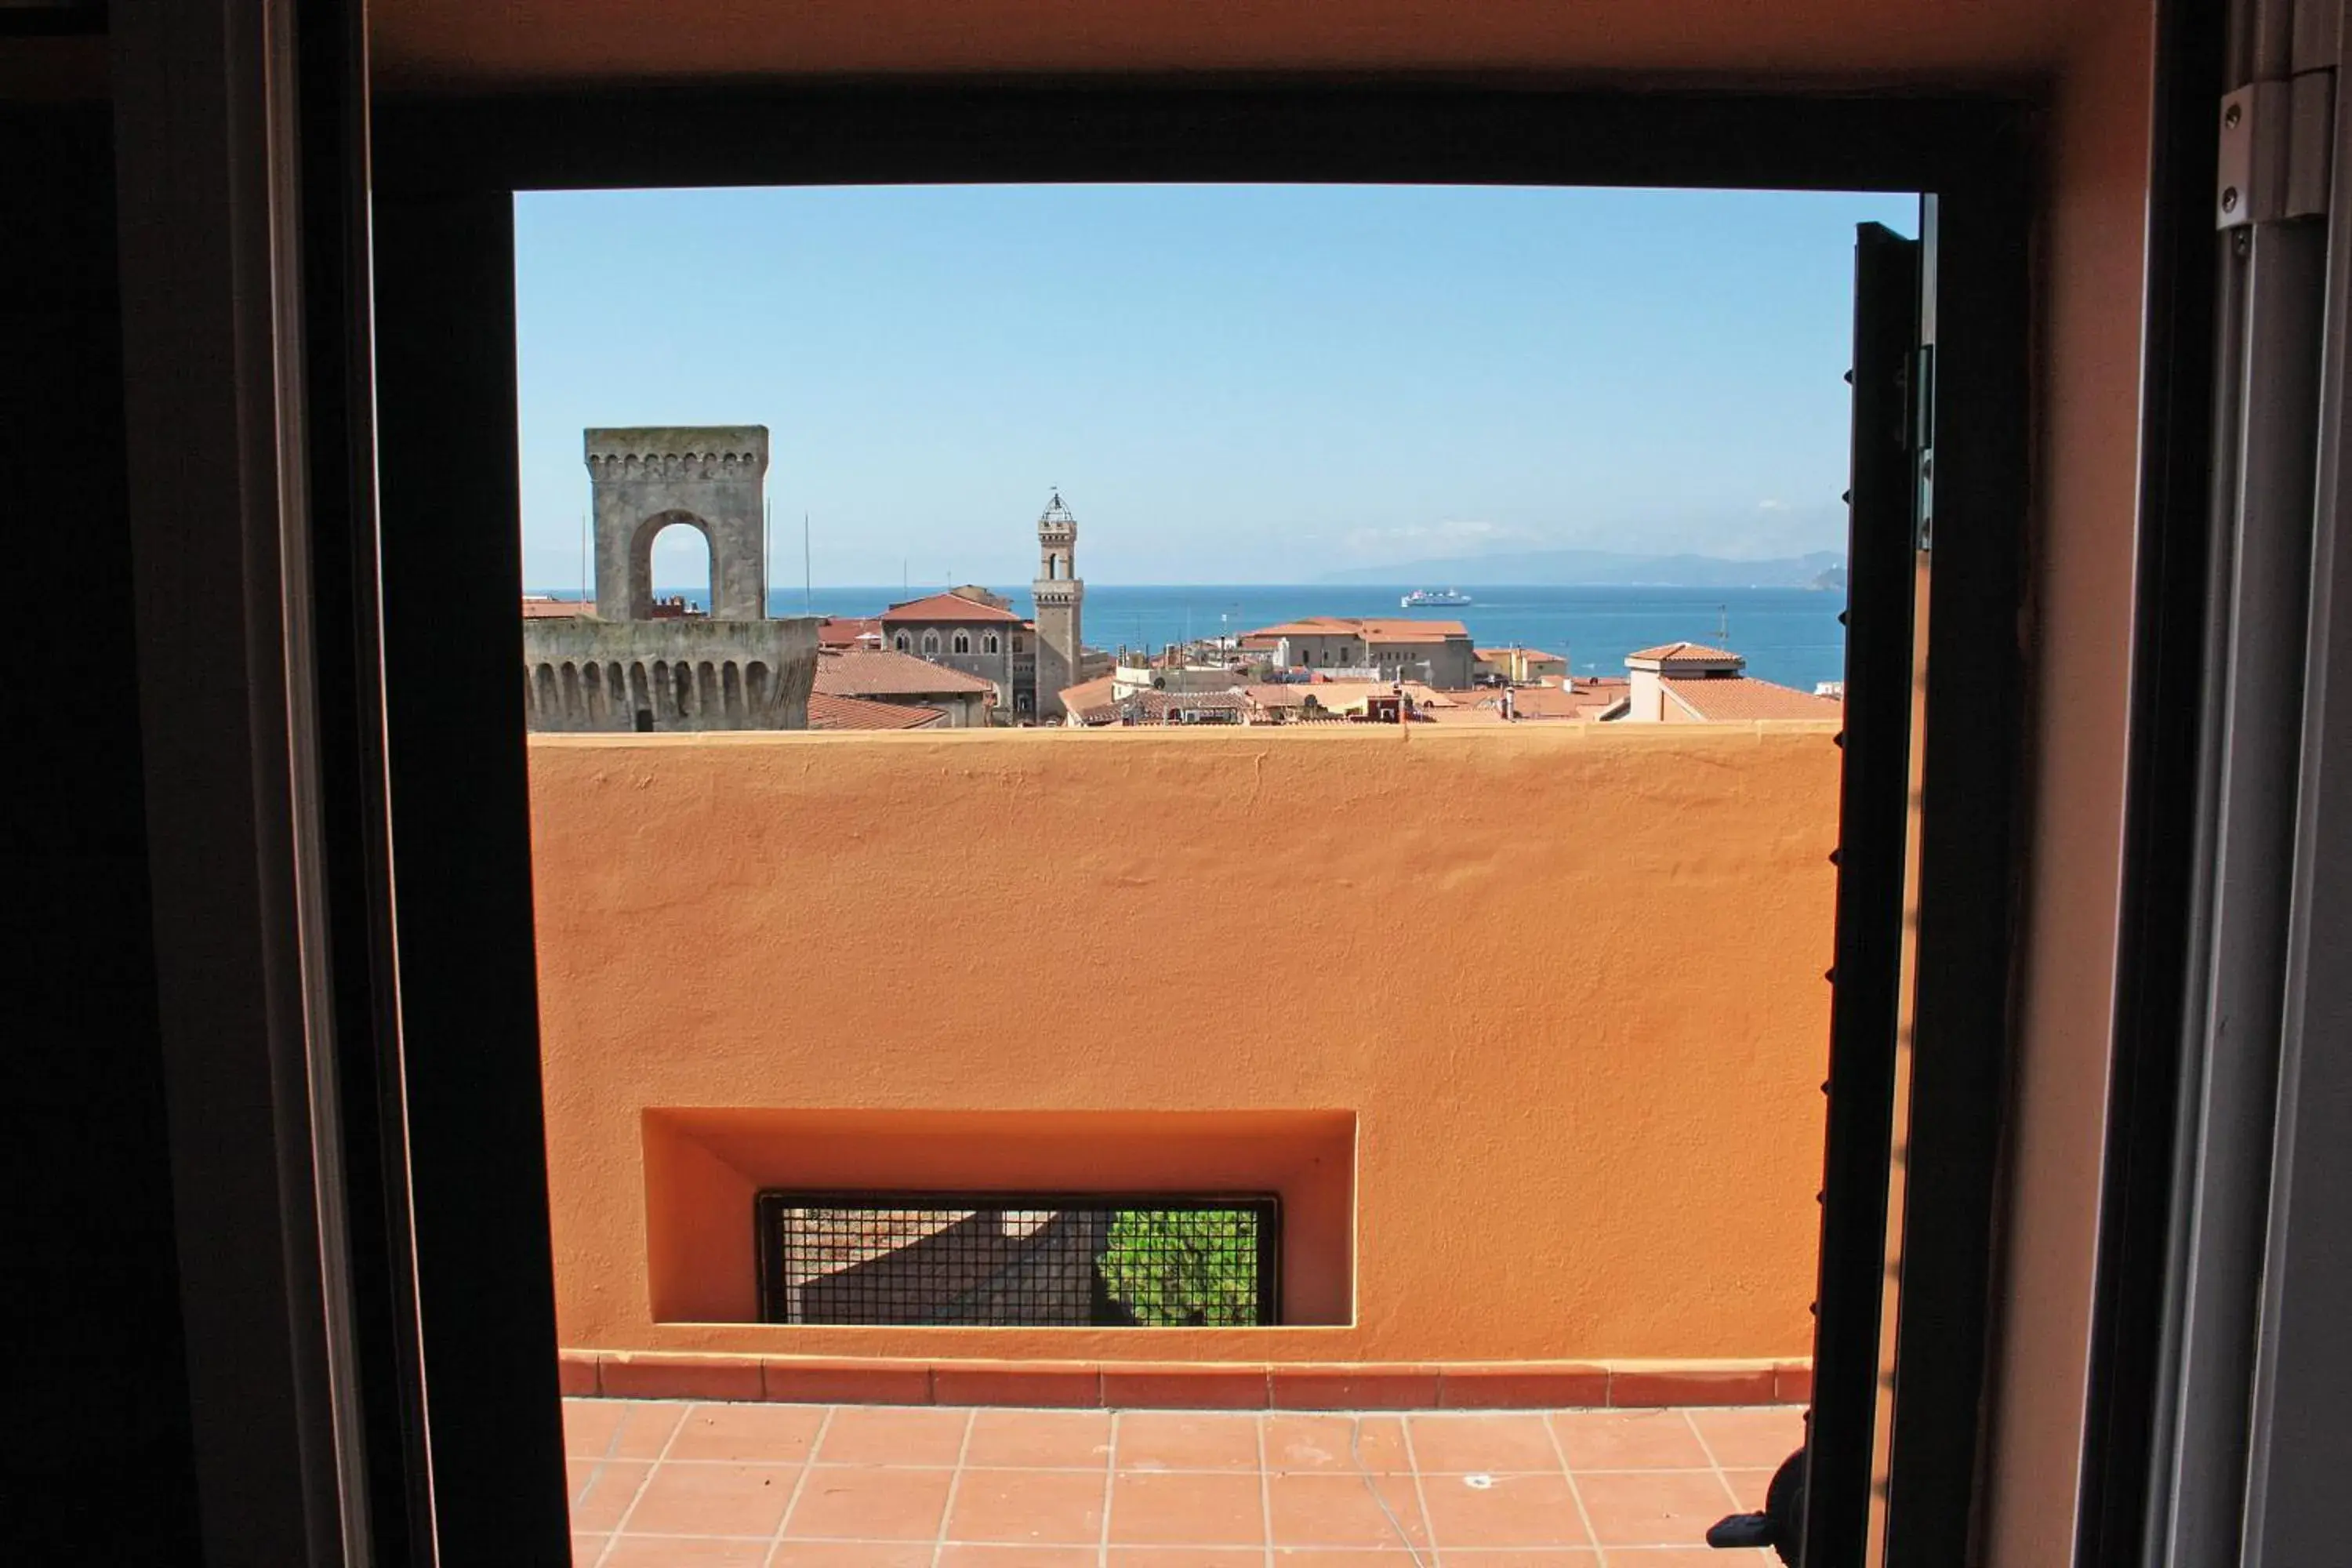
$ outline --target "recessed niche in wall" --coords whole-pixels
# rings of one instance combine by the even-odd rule
[[[1127,1226],[1110,1268],[1138,1276],[1110,1286],[1148,1303],[1127,1309],[1140,1326],[1240,1326],[1239,1293],[1200,1288],[1172,1305],[1151,1306],[1150,1271],[1200,1272],[1158,1249],[1170,1233],[1215,1259],[1238,1255],[1243,1232],[1217,1240],[1213,1220],[1171,1221],[1170,1215],[1254,1215],[1246,1244],[1267,1241],[1262,1292],[1249,1306],[1263,1326],[1341,1326],[1352,1321],[1354,1113],[1344,1111],[1156,1112],[897,1112],[648,1109],[643,1121],[652,1316],[663,1322],[761,1322],[777,1262],[774,1208],[789,1194],[853,1194],[870,1210],[930,1215],[925,1235],[978,1235],[969,1218],[987,1209],[994,1230],[1039,1231],[1033,1212],[1098,1216],[1108,1251],[1113,1224]],[[909,1327],[1105,1326],[1088,1309],[1055,1318],[924,1323],[901,1314],[894,1322]],[[1060,1204],[1026,1203],[1022,1194],[1060,1196]]]

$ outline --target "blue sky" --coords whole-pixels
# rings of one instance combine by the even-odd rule
[[[1034,572],[1034,520],[1056,485],[1079,517],[1081,574],[1108,583],[1298,583],[1343,568],[1568,546],[1759,556],[1842,545],[1853,225],[1872,219],[1916,234],[1916,201],[1884,195],[1423,187],[1058,186],[531,193],[516,202],[525,579],[542,589],[576,585],[587,485],[579,434],[588,425],[761,423],[770,426],[778,586],[798,583],[801,515],[810,514],[818,584],[1024,583]],[[656,579],[681,586],[707,580],[700,541],[675,528],[656,544]]]

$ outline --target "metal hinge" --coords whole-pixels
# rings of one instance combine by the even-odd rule
[[[1936,436],[1936,371],[1935,344],[1922,344],[1914,351],[1906,379],[1908,441],[1914,465],[1915,483],[1916,549],[1924,552],[1932,549],[1935,506],[1934,463]]]
[[[2254,81],[2223,97],[2221,107],[2216,222],[2221,229],[2326,214],[2332,169],[2336,72],[2331,68],[2307,70],[2286,79]]]

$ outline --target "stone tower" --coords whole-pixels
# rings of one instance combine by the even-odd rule
[[[1080,679],[1082,640],[1081,615],[1084,588],[1075,571],[1076,518],[1055,490],[1037,526],[1040,552],[1039,573],[1032,584],[1038,646],[1035,668],[1036,711],[1042,719],[1058,720],[1065,716],[1060,692]]]
[[[765,606],[761,495],[770,444],[764,426],[590,429],[583,433],[583,455],[591,479],[596,542],[596,599],[589,614],[527,618],[523,624],[526,720],[530,730],[652,732],[804,729],[817,656],[814,617],[770,618]],[[710,551],[711,612],[708,616],[656,614],[650,552],[655,536],[673,523],[689,526],[705,537]]]
[[[651,550],[655,537],[674,522],[694,528],[709,547],[711,619],[747,622],[766,619],[762,499],[769,458],[769,431],[762,426],[689,427],[591,428],[583,432],[584,458],[591,477],[596,547],[595,592],[598,616],[609,621],[652,619],[653,592]]]

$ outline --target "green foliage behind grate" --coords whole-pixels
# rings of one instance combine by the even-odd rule
[[[1107,1245],[1097,1265],[1108,1297],[1144,1326],[1257,1326],[1265,1321],[1260,1291],[1260,1215],[1254,1211],[1238,1209],[1129,1209],[1114,1213]]]

